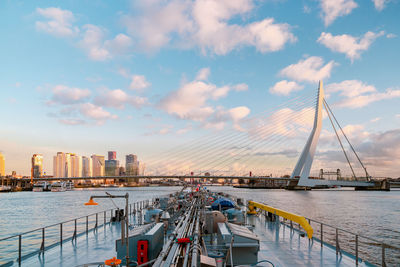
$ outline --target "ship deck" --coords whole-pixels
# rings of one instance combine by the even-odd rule
[[[354,256],[345,253],[337,255],[335,248],[325,244],[322,248],[320,242],[315,239],[310,240],[302,235],[302,233],[283,224],[268,221],[262,216],[257,217],[249,217],[248,223],[254,225],[254,231],[260,239],[260,250],[258,256],[259,261],[267,260],[273,263],[275,267],[282,266],[355,266],[355,260]],[[115,245],[115,240],[120,238],[120,223],[110,223],[86,234],[79,236],[76,242],[68,241],[59,246],[46,250],[44,256],[34,256],[23,260],[21,266],[76,266],[91,263],[99,263],[116,256]],[[359,262],[359,266],[374,266],[365,262]],[[130,221],[135,220],[134,216],[131,216]],[[261,266],[270,266],[265,262]],[[18,262],[13,264],[18,267]]]

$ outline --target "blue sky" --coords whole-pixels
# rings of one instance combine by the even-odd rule
[[[0,133],[0,150],[5,155],[7,174],[13,170],[28,175],[30,158],[33,153],[42,153],[45,158],[45,169],[51,174],[52,157],[57,151],[74,152],[81,155],[104,154],[109,150],[116,150],[121,161],[125,154],[134,153],[147,163],[161,152],[209,133],[251,131],[243,122],[267,109],[287,102],[296,97],[315,94],[318,80],[323,80],[328,102],[367,163],[372,174],[379,176],[399,176],[400,138],[400,53],[399,0],[358,1],[354,0],[272,1],[230,0],[222,1],[200,0],[193,1],[179,0],[167,1],[154,0],[150,1],[1,1],[0,6],[0,55],[2,127]],[[337,168],[343,164],[333,143],[334,136],[330,127],[324,127],[314,167]],[[288,150],[282,145],[275,153]],[[302,146],[300,141],[295,150],[300,151]]]

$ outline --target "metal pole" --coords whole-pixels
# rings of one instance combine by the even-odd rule
[[[103,215],[104,219],[104,227],[106,224],[106,211],[104,211],[104,217]]]
[[[381,245],[382,247],[382,267],[386,267],[385,258],[385,244],[382,243]]]
[[[60,244],[62,247],[63,237],[62,239],[63,229],[63,225],[64,224],[60,223]]]
[[[129,232],[129,222],[128,209],[129,195],[127,192],[125,196],[126,200],[125,214],[126,232],[126,250],[127,248],[126,257],[126,265],[129,266]]]
[[[97,230],[98,222],[98,213],[96,213],[96,222],[95,227]]]
[[[340,251],[339,241],[338,236],[338,230],[336,227],[336,239],[335,237],[336,241],[336,254],[337,256]]]
[[[86,216],[86,234],[88,234],[88,216]]]
[[[323,225],[321,222],[320,227],[320,236],[321,238],[320,237],[321,241],[321,247],[323,247]]]
[[[356,266],[358,266],[358,235],[356,235],[355,238],[355,253],[356,255],[355,254],[356,258]]]
[[[44,254],[45,246],[45,228],[42,228],[42,240],[41,249],[43,254]]]
[[[18,262],[20,266],[21,264],[21,249],[22,241],[22,237],[23,236],[19,235],[19,239],[18,250]]]

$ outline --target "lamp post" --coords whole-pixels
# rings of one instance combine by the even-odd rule
[[[125,210],[123,219],[121,222],[121,237],[122,245],[124,242],[124,238],[125,236],[126,250],[126,266],[129,266],[129,223],[128,208],[129,194],[127,193],[124,195],[113,195],[107,192],[106,191],[107,196],[101,195],[92,195],[89,201],[84,205],[99,205],[92,199],[97,198],[125,198]],[[123,227],[123,223],[125,223],[125,227]]]

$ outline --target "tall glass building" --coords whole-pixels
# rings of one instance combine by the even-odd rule
[[[0,176],[5,176],[5,159],[2,153],[0,153]]]
[[[32,156],[31,163],[32,163],[31,170],[31,177],[36,178],[40,178],[43,174],[43,156],[40,154],[35,154]]]

